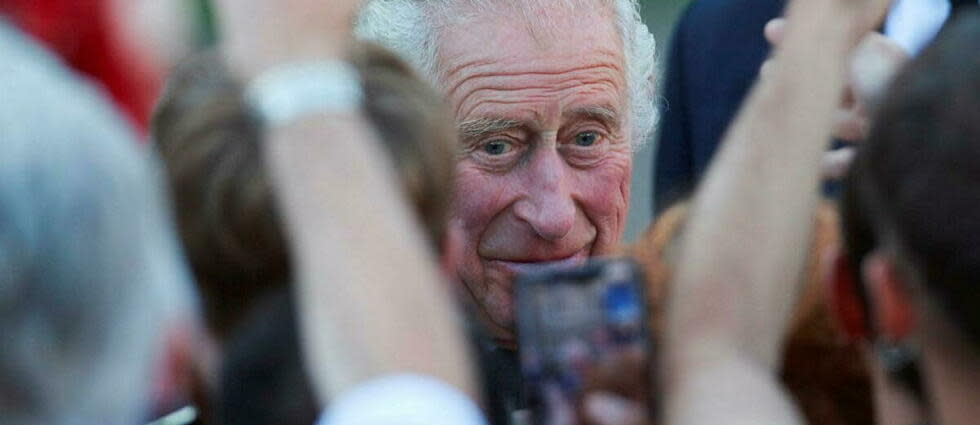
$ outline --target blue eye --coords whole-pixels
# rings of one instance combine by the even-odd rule
[[[483,145],[482,150],[486,153],[490,155],[495,156],[502,155],[508,153],[512,150],[512,144],[504,140],[492,140]]]
[[[574,139],[574,143],[578,146],[584,147],[588,147],[594,145],[598,141],[599,135],[595,132],[589,131],[578,133]]]

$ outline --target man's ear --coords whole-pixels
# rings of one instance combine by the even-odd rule
[[[907,280],[899,271],[894,258],[880,251],[876,251],[868,256],[862,264],[862,274],[867,292],[872,304],[872,317],[874,321],[876,333],[878,337],[890,342],[898,342],[904,340],[912,330],[914,323],[914,310]]]
[[[847,257],[838,246],[828,250],[823,259],[824,280],[826,289],[829,309],[841,331],[851,342],[864,341],[868,339],[868,330],[867,313],[858,286],[859,282],[855,278],[857,271],[850,265]]]

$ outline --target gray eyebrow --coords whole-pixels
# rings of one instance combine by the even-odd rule
[[[621,123],[621,114],[609,107],[603,106],[586,106],[584,107],[576,108],[566,112],[564,115],[567,117],[572,117],[577,116],[582,117],[586,117],[601,121],[607,124],[618,127]]]
[[[523,126],[520,122],[515,120],[500,118],[485,117],[466,121],[458,125],[457,130],[461,140],[469,140],[492,134],[514,129]]]
[[[465,121],[458,125],[457,130],[461,141],[477,139],[485,136],[518,128],[524,125],[519,121],[511,119],[494,117],[483,117]],[[575,108],[565,112],[565,117],[585,117],[601,121],[611,126],[618,127],[621,123],[621,115],[615,110],[606,106],[584,106],[586,107]]]

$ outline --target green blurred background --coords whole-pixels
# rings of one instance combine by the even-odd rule
[[[634,168],[632,180],[631,199],[630,209],[625,236],[625,241],[633,241],[638,234],[647,228],[652,218],[652,201],[653,157],[656,146],[657,134],[641,151],[634,154]],[[656,37],[659,62],[658,78],[663,75],[666,65],[666,54],[677,18],[690,0],[641,0],[641,11],[648,26]]]

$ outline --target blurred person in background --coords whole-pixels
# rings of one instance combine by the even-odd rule
[[[66,69],[57,59],[4,23],[0,23],[0,92],[4,93],[0,108],[0,341],[0,422],[7,424],[133,424],[145,422],[157,406],[155,383],[170,380],[182,365],[173,364],[175,344],[188,336],[196,322],[187,273],[172,228],[153,158],[136,144],[134,134],[97,90]]]
[[[691,193],[709,165],[721,139],[757,76],[759,68],[768,56],[770,47],[761,30],[770,20],[780,17],[786,4],[785,0],[702,0],[691,3],[680,18],[672,38],[663,88],[664,95],[663,121],[656,152],[654,189],[655,211],[662,212]],[[978,0],[900,0],[895,2],[878,28],[879,33],[870,34],[856,53],[850,83],[855,90],[843,102],[834,136],[838,139],[837,149],[826,156],[826,172],[830,177],[840,178],[854,152],[851,145],[861,142],[866,136],[871,109],[898,66],[921,50],[950,18],[977,5]]]
[[[974,11],[960,15],[897,77],[875,118],[867,143],[862,146],[847,180],[841,206],[845,246],[833,263],[830,286],[839,319],[851,338],[865,343],[877,393],[883,394],[878,404],[878,422],[884,425],[911,424],[910,416],[921,423],[955,425],[976,423],[980,405],[980,297],[980,261],[977,236],[980,231],[974,214],[980,209],[977,163],[980,158],[980,55],[980,12]]]
[[[659,214],[669,209],[674,203],[685,199],[693,192],[700,177],[709,165],[718,144],[757,77],[761,66],[770,53],[770,45],[764,37],[763,29],[767,22],[782,15],[786,0],[701,0],[689,3],[677,21],[668,51],[662,89],[663,93],[662,121],[654,160],[654,210]]]
[[[299,360],[299,344],[285,330],[292,322],[287,313],[295,309],[284,300],[263,302],[272,324],[254,318],[244,325],[245,317],[256,317],[255,305],[293,287],[290,249],[283,234],[272,184],[262,163],[261,120],[247,104],[242,87],[214,51],[195,56],[179,66],[172,75],[155,114],[152,129],[153,138],[164,159],[173,192],[181,237],[202,295],[208,326],[216,349],[215,358],[203,360],[197,405],[207,407],[207,401],[220,393],[219,411],[204,414],[206,418],[215,413],[217,423],[290,423],[304,416],[302,406],[291,408],[285,405],[267,405],[254,398],[272,389],[249,387],[264,380],[293,379],[301,364],[284,361],[259,371],[247,366],[272,358]],[[401,188],[425,226],[431,250],[436,251],[443,236],[451,188],[454,135],[440,98],[394,55],[377,46],[362,43],[353,49],[349,58],[360,74],[364,95],[363,110],[384,146],[395,162]],[[302,388],[279,388],[303,401],[306,396]],[[237,364],[222,365],[225,356]],[[228,344],[235,347],[233,353],[225,349]]]
[[[143,136],[147,130],[154,102],[159,94],[163,77],[177,61],[188,53],[211,42],[208,0],[0,0],[0,14],[53,51],[77,72],[88,77],[107,92],[119,109]]]
[[[173,199],[178,231],[199,291],[209,335],[219,347],[247,313],[251,303],[269,289],[286,286],[291,278],[286,243],[280,229],[270,184],[261,165],[260,148],[261,126],[251,115],[242,96],[240,86],[230,77],[216,53],[203,53],[190,58],[178,66],[168,79],[164,93],[157,105],[151,126],[151,139],[163,162]]]
[[[88,76],[107,91],[117,106],[125,115],[133,126],[142,130],[146,128],[153,100],[157,95],[162,70],[146,51],[135,49],[130,40],[124,37],[113,14],[114,6],[112,0],[99,0],[82,2],[74,0],[1,0],[0,5],[0,14],[47,46],[78,72]]]

